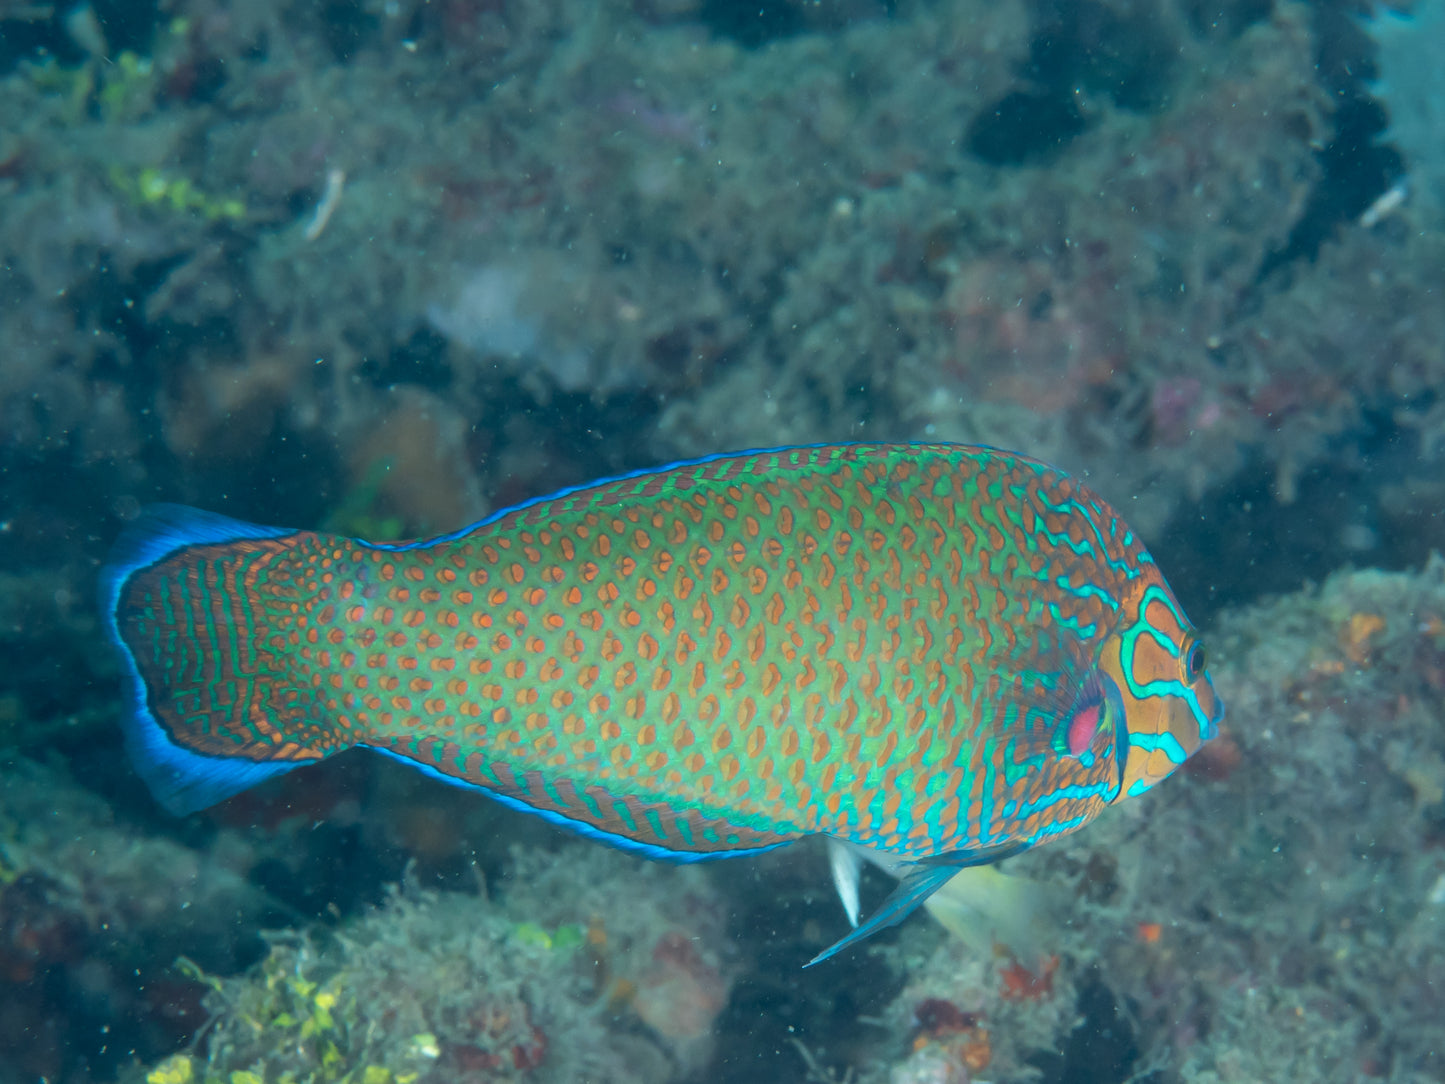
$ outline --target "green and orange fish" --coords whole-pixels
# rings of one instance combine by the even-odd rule
[[[252,525],[172,505],[152,508],[124,534],[103,577],[103,609],[132,681],[126,738],[140,773],[164,805],[180,814],[210,805],[267,778],[361,745],[591,836],[657,858],[687,861],[752,854],[812,835],[829,836],[845,903],[858,871],[839,855],[858,847],[882,853],[903,879],[879,911],[817,959],[903,917],[962,867],[989,863],[1082,827],[1113,802],[1148,791],[1216,733],[1223,715],[1196,634],[1147,551],[1107,504],[1074,479],[1034,459],[988,448],[945,444],[852,444],[777,449],[718,456],[602,481],[525,503],[439,539],[391,544]]]

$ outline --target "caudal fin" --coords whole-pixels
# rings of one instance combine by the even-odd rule
[[[301,536],[292,531],[258,526],[182,506],[158,505],[148,508],[117,541],[100,581],[100,608],[122,660],[130,691],[123,718],[127,744],[136,768],[159,802],[178,815],[196,811],[328,753],[287,737],[288,725],[307,713],[309,690],[295,689],[284,654],[267,636],[268,604],[274,604],[279,592],[267,591],[267,574]]]

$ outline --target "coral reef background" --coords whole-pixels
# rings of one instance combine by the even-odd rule
[[[1445,192],[1440,142],[1442,0],[1378,11],[1364,0],[775,0],[96,0],[78,5],[0,2],[0,1083],[567,1080],[1105,1081],[1440,1080],[1445,1066],[1445,586],[1430,550],[1445,548]],[[806,848],[699,873],[643,864],[366,758],[346,758],[181,822],[158,813],[125,764],[114,722],[119,684],[92,609],[95,573],[109,542],[146,501],[179,500],[244,518],[395,538],[451,529],[500,506],[602,475],[719,450],[827,440],[927,438],[1017,447],[1080,473],[1129,517],[1212,642],[1231,731],[1190,774],[1067,842],[1009,864],[1069,901],[1041,962],[979,955],[922,918],[823,969],[797,967],[840,930],[823,857]]]

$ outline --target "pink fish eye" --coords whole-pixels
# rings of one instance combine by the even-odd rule
[[[1080,708],[1069,721],[1066,737],[1067,748],[1070,755],[1079,757],[1089,750],[1100,725],[1101,703],[1095,702]]]

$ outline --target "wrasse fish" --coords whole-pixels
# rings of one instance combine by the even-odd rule
[[[812,962],[902,918],[963,867],[993,862],[1084,826],[1111,803],[1149,791],[1216,732],[1223,715],[1195,632],[1146,550],[1106,503],[1065,473],[1022,455],[960,444],[852,444],[775,449],[718,456],[596,482],[525,503],[438,539],[390,544],[249,524],[173,505],[150,508],[120,539],[102,579],[102,608],[130,679],[132,702],[124,727],[135,765],[161,803],[179,814],[200,809],[269,778],[358,745],[387,754],[436,777],[649,857],[686,861],[749,855],[815,834],[832,837],[839,893],[856,901],[856,847],[882,852],[903,880],[875,914]]]

